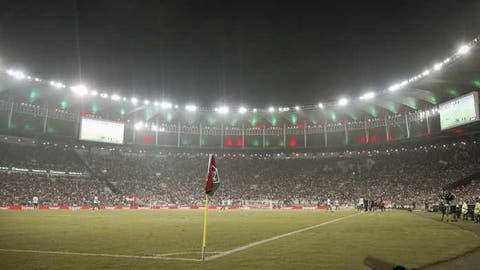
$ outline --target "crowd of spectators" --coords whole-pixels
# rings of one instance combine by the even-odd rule
[[[113,194],[109,190],[104,188],[98,181],[91,179],[80,177],[52,176],[36,174],[14,173],[2,172],[0,175],[0,205],[12,205],[16,204],[25,205],[31,205],[32,197],[37,196],[42,205],[58,206],[61,205],[78,206],[86,205],[90,204],[93,197],[98,196],[105,201],[111,200]]]
[[[287,205],[299,204],[312,206],[323,203],[326,199],[337,200],[342,204],[355,205],[359,199],[390,201],[398,205],[415,203],[419,206],[428,201],[435,202],[439,199],[443,186],[468,176],[480,169],[480,143],[473,139],[446,144],[418,145],[407,148],[391,148],[372,151],[365,154],[346,152],[326,155],[317,153],[310,153],[306,155],[263,155],[221,154],[217,157],[221,186],[213,199],[218,205],[222,201],[232,201],[238,204],[249,204],[260,202]],[[93,147],[86,149],[51,149],[43,146],[29,147],[14,145],[1,145],[0,164],[20,164],[24,167],[49,166],[72,170],[88,170],[92,172],[91,177],[73,178],[13,173],[0,173],[0,204],[17,203],[25,204],[35,195],[39,196],[42,203],[57,204],[80,204],[91,202],[94,196],[99,196],[103,204],[112,205],[122,203],[126,197],[135,197],[135,203],[141,205],[152,205],[175,204],[182,205],[201,204],[204,198],[204,182],[207,169],[208,152],[175,152],[153,148],[149,150],[133,151],[126,147],[107,148]],[[457,188],[458,198],[463,201],[472,201],[480,195],[478,182]],[[27,158],[34,152],[34,158]]]
[[[87,170],[77,155],[72,150],[67,147],[48,143],[37,144],[17,143],[0,143],[0,166],[45,170],[49,170],[81,172],[86,172]]]

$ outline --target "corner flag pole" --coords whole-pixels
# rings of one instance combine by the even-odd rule
[[[205,257],[206,240],[207,234],[207,223],[208,225],[207,219],[208,215],[208,209],[209,197],[206,193],[205,202],[204,217],[203,234],[202,253],[202,261],[204,261]]]
[[[204,221],[203,234],[202,253],[201,251],[202,261],[206,260],[205,259],[206,240],[207,234],[207,228],[208,220],[207,222],[208,212],[209,196],[213,196],[214,192],[216,191],[220,184],[217,167],[216,168],[216,163],[214,155],[212,154],[209,159],[208,168],[205,186],[205,198]]]

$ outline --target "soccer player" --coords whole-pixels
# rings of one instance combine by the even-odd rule
[[[330,198],[327,198],[327,210],[329,210],[333,212],[333,208],[332,207]]]
[[[478,198],[477,198],[474,210],[475,222],[476,223],[480,223],[480,197]]]
[[[95,196],[94,199],[93,206],[92,210],[99,210],[100,201],[99,200],[97,196]]]
[[[36,196],[34,196],[32,200],[33,204],[34,211],[35,210],[39,209],[38,208],[39,198]]]
[[[335,210],[338,210],[339,208],[339,201],[337,200],[334,201],[335,206]]]

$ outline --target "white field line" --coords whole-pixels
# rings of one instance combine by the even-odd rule
[[[144,256],[130,255],[114,254],[92,253],[69,252],[59,251],[53,251],[33,250],[11,249],[0,249],[0,252],[5,252],[28,253],[46,254],[63,255],[67,255],[88,256],[103,257],[124,258],[143,259],[166,260],[189,261],[201,261],[200,259],[186,258],[171,257],[161,256]]]
[[[357,215],[361,213],[356,213],[351,215],[339,218],[325,222],[315,225],[297,230],[279,235],[266,239],[258,241],[242,246],[223,252],[220,253],[216,255],[209,256],[204,259],[207,261],[213,260],[241,251],[246,250],[255,246],[267,243],[276,240],[292,235],[303,232],[318,228],[319,227],[333,223],[345,219],[346,219]]]

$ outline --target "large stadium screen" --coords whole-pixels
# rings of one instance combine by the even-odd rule
[[[86,118],[82,118],[81,122],[80,139],[81,140],[99,142],[106,143],[123,144],[124,138],[124,124],[122,123],[113,122]]]
[[[442,130],[449,129],[455,127],[473,122],[479,120],[478,96],[478,92],[472,92],[462,96],[443,103],[439,105],[440,115],[440,122]]]

